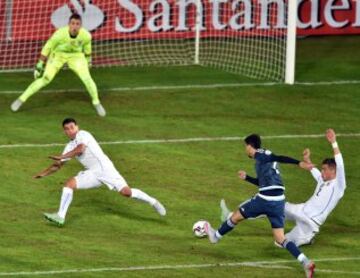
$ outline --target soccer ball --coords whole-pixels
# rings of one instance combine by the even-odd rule
[[[205,231],[204,226],[206,222],[205,220],[200,220],[195,223],[194,222],[193,228],[193,232],[196,237],[201,238],[205,237],[206,235]]]

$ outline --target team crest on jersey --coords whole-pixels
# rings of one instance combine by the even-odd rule
[[[262,149],[258,149],[257,152],[262,153],[264,153],[266,155],[271,155],[272,152],[270,150]]]

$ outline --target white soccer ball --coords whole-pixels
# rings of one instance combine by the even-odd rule
[[[193,228],[193,232],[196,237],[201,238],[205,237],[206,235],[205,231],[204,226],[206,222],[205,220],[200,220],[195,223],[194,222]]]

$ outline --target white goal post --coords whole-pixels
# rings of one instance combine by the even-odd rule
[[[31,70],[38,57],[42,46],[56,29],[67,24],[70,14],[75,11],[82,16],[83,26],[91,32],[93,37],[93,66],[103,66],[196,65],[218,68],[229,72],[263,80],[269,80],[293,84],[295,72],[296,28],[297,14],[297,0],[92,0],[0,0],[0,72]]]

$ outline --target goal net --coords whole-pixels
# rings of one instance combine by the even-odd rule
[[[254,78],[285,82],[287,69],[293,75],[295,48],[295,28],[288,25],[288,0],[93,0],[0,0],[0,71],[20,71],[32,69],[39,56],[42,46],[56,29],[66,25],[72,12],[77,12],[82,16],[83,26],[91,32],[93,37],[93,66],[160,65],[199,65],[213,67]],[[292,27],[292,33],[288,32]]]

